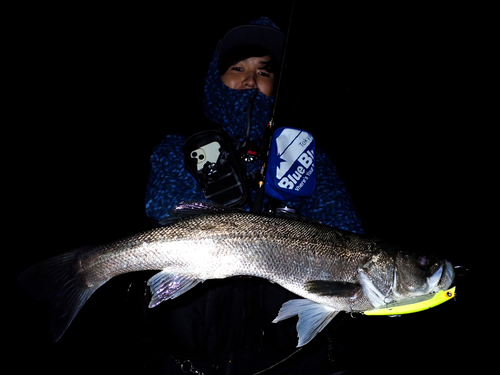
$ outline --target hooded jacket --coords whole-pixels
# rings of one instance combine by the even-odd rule
[[[238,90],[229,88],[222,82],[218,68],[218,46],[213,55],[205,80],[203,103],[203,112],[206,118],[222,127],[237,144],[243,141],[247,127],[249,106],[251,106],[251,120],[250,139],[260,143],[265,128],[270,118],[274,99],[261,93],[256,89]],[[158,222],[166,218],[172,208],[182,201],[205,200],[200,188],[194,178],[185,167],[183,151],[184,136],[176,134],[168,135],[154,150],[150,159],[151,169],[146,194],[146,215]],[[285,203],[296,208],[301,215],[307,216],[337,228],[363,234],[361,223],[348,192],[335,167],[323,150],[317,148],[315,162],[317,179],[315,192],[309,197],[297,201]],[[278,28],[269,18],[262,17],[250,23]],[[259,163],[247,165],[247,171],[251,172],[261,167]]]

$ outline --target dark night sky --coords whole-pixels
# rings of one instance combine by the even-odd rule
[[[180,5],[157,9],[146,7],[104,7],[30,8],[13,10],[8,49],[9,73],[8,126],[12,131],[6,139],[8,227],[7,234],[15,236],[15,246],[7,250],[13,258],[9,289],[15,292],[15,324],[22,327],[12,348],[33,357],[38,369],[48,368],[61,354],[75,359],[85,328],[68,333],[64,348],[25,343],[34,323],[12,280],[25,268],[45,258],[83,245],[103,243],[150,227],[143,208],[151,150],[166,135],[195,125],[200,115],[204,74],[218,40],[229,28],[266,14],[286,32],[290,10],[289,1],[279,1],[247,8],[243,5]],[[307,129],[315,135],[319,147],[327,150],[348,187],[367,231],[397,242],[439,253],[458,263],[478,264],[488,241],[487,217],[496,213],[491,193],[494,173],[493,150],[493,103],[499,99],[493,91],[494,77],[492,9],[472,8],[419,8],[408,5],[397,8],[325,7],[298,0],[290,34],[289,60],[277,117],[281,125]],[[475,325],[471,306],[476,278],[471,277],[455,305],[436,310],[435,321],[426,316],[430,336],[442,334],[454,344],[436,355],[452,350],[462,354],[459,339]],[[105,314],[120,297],[110,297],[104,290],[79,321]],[[455,325],[452,332],[435,333],[445,324]],[[118,295],[127,281],[114,283]],[[112,326],[112,316],[101,318]]]

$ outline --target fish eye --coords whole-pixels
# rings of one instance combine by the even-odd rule
[[[424,256],[419,256],[416,262],[418,267],[424,270],[426,270],[428,269],[430,265],[430,261],[428,257]]]

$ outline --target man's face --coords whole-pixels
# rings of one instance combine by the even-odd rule
[[[230,88],[239,90],[248,89],[257,89],[265,95],[270,97],[273,93],[274,85],[274,73],[270,72],[266,68],[271,59],[269,55],[261,57],[251,57],[240,61],[229,67],[227,71],[221,76],[223,83]]]

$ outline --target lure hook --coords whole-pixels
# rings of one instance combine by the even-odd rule
[[[454,267],[455,273],[458,277],[462,277],[466,275],[468,272],[469,271],[467,267],[460,265],[455,265]]]

